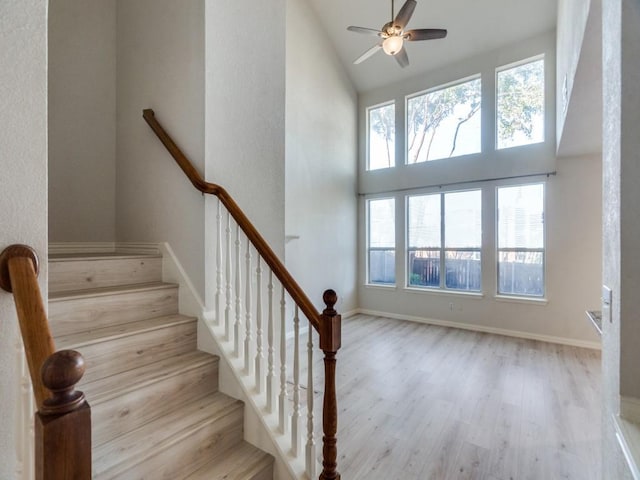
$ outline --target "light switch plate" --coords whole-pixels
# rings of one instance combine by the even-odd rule
[[[603,320],[606,319],[610,322],[612,322],[612,290],[608,286],[604,285],[602,287],[602,314]]]

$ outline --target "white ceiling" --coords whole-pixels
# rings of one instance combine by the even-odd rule
[[[380,52],[359,65],[353,65],[352,61],[377,42],[375,37],[346,31],[347,26],[352,25],[378,29],[391,18],[391,0],[309,0],[333,43],[357,90],[362,91],[393,83],[442,66],[465,59],[486,51],[551,30],[556,27],[557,9],[557,0],[417,0],[417,7],[407,28],[446,28],[449,34],[445,39],[406,43],[410,62],[409,68],[401,69],[394,59]],[[396,0],[396,13],[405,0]]]

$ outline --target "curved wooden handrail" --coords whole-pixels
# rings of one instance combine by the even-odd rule
[[[80,353],[70,350],[56,351],[37,278],[39,267],[38,257],[34,249],[25,245],[11,245],[0,252],[0,288],[13,294],[37,408],[35,419],[35,452],[36,480],[89,480],[91,476],[91,411],[83,393],[74,389],[84,373],[84,361]]]
[[[4,250],[0,256],[0,286],[6,291],[13,293],[34,393],[38,410],[42,409],[45,401],[50,395],[41,378],[40,370],[46,359],[50,357],[55,351],[55,346],[51,335],[37,278],[39,267],[36,253],[33,249],[25,245],[12,245]]]
[[[316,309],[314,305],[291,275],[283,264],[241,209],[224,188],[216,184],[206,182],[188,159],[156,119],[153,109],[145,109],[142,116],[164,145],[196,189],[205,194],[215,195],[223,204],[249,239],[295,302],[303,312],[316,331],[320,332],[320,314]]]

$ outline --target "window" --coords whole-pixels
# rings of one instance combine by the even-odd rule
[[[411,164],[481,152],[481,79],[477,78],[459,84],[435,90],[407,99],[407,163]]]
[[[368,109],[368,170],[374,170],[393,167],[395,164],[395,104],[391,103],[385,105],[374,107]]]
[[[528,185],[509,187],[498,187],[497,192],[498,218],[498,294],[526,296],[544,296],[544,258],[545,254],[544,243],[544,184],[532,184]]]
[[[367,201],[368,211],[368,284],[395,285],[395,198],[385,198],[383,199],[372,199]]]
[[[481,287],[481,190],[473,190],[461,192],[411,196],[407,197],[408,286],[413,287],[442,288],[456,290],[479,291]]]
[[[544,141],[544,58],[498,71],[496,89],[497,119],[496,126],[497,148],[500,149],[537,143]]]

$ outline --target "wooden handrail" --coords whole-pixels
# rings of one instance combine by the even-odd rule
[[[55,352],[55,346],[51,335],[37,278],[39,271],[39,265],[35,251],[26,245],[12,245],[4,250],[0,256],[0,263],[2,269],[0,286],[6,291],[13,293],[30,374],[36,403],[38,410],[42,409],[45,400],[50,395],[43,383],[40,374],[40,370],[46,359]]]
[[[91,476],[91,413],[83,393],[74,389],[84,372],[84,360],[78,352],[66,350],[56,352],[37,279],[39,264],[37,254],[31,247],[24,245],[10,245],[0,255],[0,288],[13,294],[26,356],[38,411],[35,417],[35,448],[36,480],[89,480]]]
[[[320,338],[320,348],[324,352],[325,376],[325,386],[323,406],[323,470],[319,477],[320,480],[340,480],[340,475],[337,470],[337,433],[338,415],[336,385],[336,355],[341,346],[341,317],[334,308],[337,298],[336,292],[332,290],[325,291],[323,297],[326,307],[322,313],[318,312],[312,303],[264,239],[224,188],[218,185],[206,182],[156,119],[152,109],[144,109],[143,117],[164,145],[194,186],[200,192],[217,196],[264,260],[318,333]]]
[[[271,248],[237,204],[223,187],[204,181],[200,174],[155,118],[155,112],[151,109],[145,109],[142,116],[164,145],[196,189],[203,193],[215,195],[223,204],[249,239],[295,302],[303,312],[316,331],[320,332],[320,314],[316,309],[314,305],[291,275]]]

